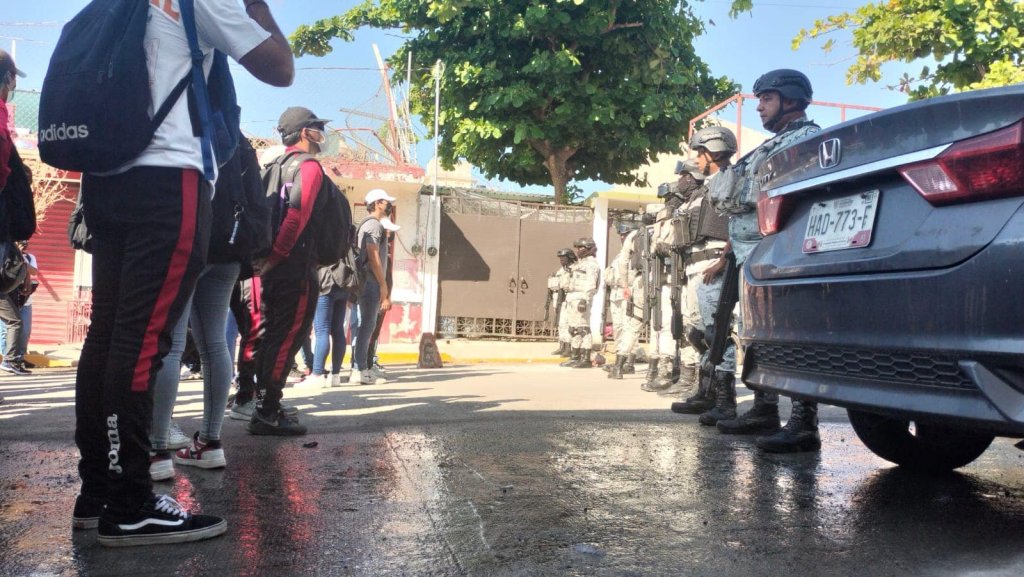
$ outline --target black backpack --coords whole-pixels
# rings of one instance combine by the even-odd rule
[[[23,286],[28,270],[23,254],[14,242],[8,241],[4,241],[0,243],[0,295],[5,295],[14,291]]]
[[[354,235],[351,210],[347,198],[325,173],[310,224],[309,240],[312,242],[317,266],[330,266],[341,260],[351,248]],[[276,238],[279,228],[285,217],[287,200],[302,163],[308,160],[316,160],[313,156],[307,153],[293,151],[282,155],[263,169],[262,180],[273,225],[273,237]]]
[[[212,223],[208,259],[210,263],[248,262],[252,257],[265,254],[270,251],[272,239],[271,214],[266,202],[256,153],[247,139],[243,138],[239,142],[236,152],[220,170],[212,205]]]
[[[358,292],[360,285],[360,275],[356,272],[355,261],[355,256],[351,249],[347,255],[332,265],[319,268],[320,292],[321,295],[326,295],[335,287],[341,288],[351,292]]]
[[[72,248],[78,250],[82,250],[88,253],[92,253],[92,236],[85,222],[84,215],[84,208],[81,201],[81,193],[80,191],[75,208],[69,218],[67,233],[69,243]]]
[[[35,205],[27,170],[17,150],[12,148],[8,161],[11,172],[6,184],[0,193],[0,240],[27,240],[35,233],[36,227]]]

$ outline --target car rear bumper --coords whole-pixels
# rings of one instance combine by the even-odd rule
[[[1024,297],[1024,257],[1024,217],[1017,213],[991,244],[964,262],[939,270],[764,281],[754,280],[745,266],[741,299],[744,317],[744,381],[752,387],[835,405],[902,417],[984,429],[1007,436],[1024,436]]]

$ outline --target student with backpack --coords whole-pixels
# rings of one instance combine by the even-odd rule
[[[294,358],[311,329],[319,287],[317,270],[320,259],[334,256],[330,262],[339,258],[328,243],[334,240],[331,234],[349,236],[350,222],[332,222],[330,209],[341,194],[314,157],[326,139],[325,126],[328,121],[320,118],[307,108],[291,107],[282,113],[277,128],[287,149],[278,159],[264,170],[264,183],[270,200],[277,209],[271,221],[278,225],[270,254],[255,265],[262,282],[262,341],[257,357],[257,382],[264,393],[247,427],[250,433],[256,435],[303,435],[307,431],[293,411],[285,411],[281,404],[285,383]]]
[[[92,0],[64,29],[52,57],[40,99],[40,154],[46,163],[63,168],[74,162],[82,172],[82,207],[92,236],[93,276],[91,324],[80,357],[76,383],[76,442],[82,456],[78,467],[82,482],[72,518],[74,528],[98,528],[98,543],[109,547],[187,542],[210,538],[226,532],[226,520],[212,515],[193,515],[169,496],[152,493],[148,433],[152,420],[154,378],[171,343],[171,331],[181,316],[205,263],[210,231],[212,180],[208,95],[204,86],[218,51],[234,59],[259,80],[278,86],[290,86],[295,72],[290,48],[263,0],[245,0],[245,9],[235,0],[140,2],[132,0]]]

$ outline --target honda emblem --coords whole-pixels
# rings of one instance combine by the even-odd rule
[[[841,145],[839,139],[834,138],[822,142],[819,147],[818,155],[819,165],[822,169],[828,169],[836,166],[840,163],[841,157]]]

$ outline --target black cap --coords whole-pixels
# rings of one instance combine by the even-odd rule
[[[304,107],[290,107],[284,111],[280,117],[277,129],[282,136],[285,136],[296,133],[305,128],[317,125],[324,125],[331,121],[324,119],[318,118],[312,111]]]
[[[0,73],[12,72],[21,78],[27,76],[24,72],[16,68],[13,58],[4,50],[0,49]]]

